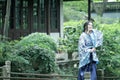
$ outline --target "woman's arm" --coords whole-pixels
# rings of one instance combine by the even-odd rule
[[[84,44],[87,44],[85,42],[85,38],[83,37],[85,37],[82,33],[79,39],[78,48],[79,53],[84,53],[85,51],[85,53],[89,52],[89,53],[94,51],[95,50],[88,47]]]
[[[102,32],[97,30],[96,33],[97,38],[95,47],[98,47],[102,45],[103,41],[103,33]]]

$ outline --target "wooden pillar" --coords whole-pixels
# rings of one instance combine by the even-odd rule
[[[2,80],[9,80],[11,79],[6,79],[10,77],[11,66],[11,62],[10,61],[6,61],[5,64],[5,66],[3,66],[3,77],[7,78]]]
[[[51,6],[50,1],[52,0],[45,0],[46,2],[45,6],[47,6],[46,9],[46,23],[44,24],[48,25],[46,27],[46,31],[49,36],[50,34],[50,4]]]
[[[8,33],[9,25],[9,19],[11,6],[11,0],[7,0],[7,6],[6,4],[7,8],[6,6],[6,12],[4,24],[4,28],[3,35],[7,37],[8,37]]]
[[[33,0],[28,0],[28,25],[29,33],[32,33],[33,23]]]
[[[88,0],[88,20],[92,19],[91,18],[91,0]]]

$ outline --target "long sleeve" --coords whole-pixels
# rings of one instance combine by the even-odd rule
[[[101,31],[96,30],[95,32],[97,39],[96,38],[96,43],[95,47],[98,47],[102,45],[103,41],[103,35]]]
[[[79,39],[78,46],[78,51],[80,60],[79,63],[79,68],[86,65],[86,64],[90,63],[90,59],[91,49],[92,48],[94,47],[93,42],[96,41],[95,43],[97,47],[98,46],[101,45],[102,42],[101,39],[102,36],[97,39],[98,38],[93,38],[93,39],[90,37],[91,36],[85,33],[82,33]],[[97,62],[98,62],[98,58],[96,54],[96,52],[91,53],[93,54],[93,60]],[[93,36],[91,37],[96,37],[94,36]],[[96,40],[95,41],[95,39],[96,39]],[[100,42],[101,42],[101,43],[100,44]]]
[[[85,52],[90,52],[90,48],[85,45],[86,43],[85,44],[85,40],[84,36],[85,38],[84,34],[81,34],[80,38],[79,39],[78,49],[80,55],[81,54],[84,52],[87,53]]]
[[[86,35],[85,34],[81,34],[80,39],[79,37],[78,50],[80,60],[79,64],[79,68],[89,63],[91,61],[89,60],[90,54],[90,50],[92,50],[88,47],[90,46],[86,46],[86,42],[85,39]]]

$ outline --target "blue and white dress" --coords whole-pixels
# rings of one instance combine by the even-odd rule
[[[79,68],[80,68],[90,63],[90,48],[96,47],[95,48],[102,45],[103,40],[103,36],[102,32],[101,32],[97,30],[93,29],[91,33],[90,34],[86,34],[85,32],[82,33],[79,39],[78,47],[79,59],[80,57],[79,64]],[[93,57],[93,62],[94,60],[97,64],[99,62],[98,58],[96,54],[96,52],[94,52],[92,53]]]

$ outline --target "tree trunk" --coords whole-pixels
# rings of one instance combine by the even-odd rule
[[[7,0],[6,13],[5,17],[4,26],[3,36],[8,37],[9,22],[10,13],[11,5],[11,0]]]

